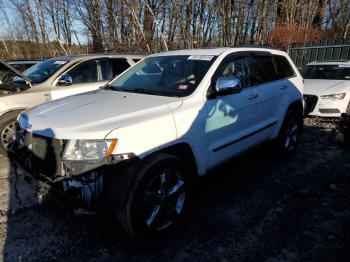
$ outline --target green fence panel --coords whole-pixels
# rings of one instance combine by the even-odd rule
[[[289,55],[294,62],[298,68],[302,68],[307,64],[313,61],[322,61],[327,60],[331,61],[340,60],[350,60],[350,41],[344,40],[323,40],[312,46],[291,47],[288,51]]]

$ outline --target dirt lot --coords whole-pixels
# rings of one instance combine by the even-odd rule
[[[129,240],[118,226],[113,226],[113,219],[100,217],[74,217],[68,210],[60,208],[53,201],[39,205],[36,196],[19,181],[12,175],[6,159],[0,157],[0,261],[84,260],[103,261],[266,261],[350,261],[350,172],[350,150],[342,150],[334,145],[335,132],[333,123],[322,123],[310,119],[305,121],[305,131],[302,142],[296,154],[286,159],[280,159],[270,153],[270,148],[266,146],[245,155],[213,171],[207,176],[199,180],[194,191],[194,206],[191,218],[181,231],[162,241],[151,243],[135,243]]]

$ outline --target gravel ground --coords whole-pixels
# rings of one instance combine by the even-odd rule
[[[349,206],[350,198],[350,150],[343,150],[334,145],[335,124],[331,122],[321,122],[316,119],[306,119],[303,140],[296,154],[285,159],[281,159],[270,153],[270,148],[265,146],[248,153],[212,171],[205,177],[199,180],[193,193],[194,198],[191,218],[180,230],[168,238],[161,241],[148,243],[137,243],[130,240],[114,222],[113,218],[96,216],[86,217],[75,217],[67,210],[50,201],[39,205],[35,193],[24,186],[22,181],[16,181],[6,158],[0,158],[0,260],[9,261],[74,261],[78,260],[105,261],[266,261],[350,261],[350,210]]]

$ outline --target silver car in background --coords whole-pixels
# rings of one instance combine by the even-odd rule
[[[0,153],[6,155],[9,146],[14,137],[17,127],[17,116],[24,110],[33,106],[49,101],[72,95],[95,90],[102,86],[137,62],[145,57],[145,55],[137,54],[92,54],[90,55],[85,55],[58,57],[46,60],[36,64],[22,73],[17,70],[12,66],[0,61],[1,66],[0,93]]]

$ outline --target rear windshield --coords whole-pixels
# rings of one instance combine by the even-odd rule
[[[310,66],[307,66],[302,70],[302,74],[304,79],[319,79],[340,80],[350,80],[350,65],[308,65]]]

